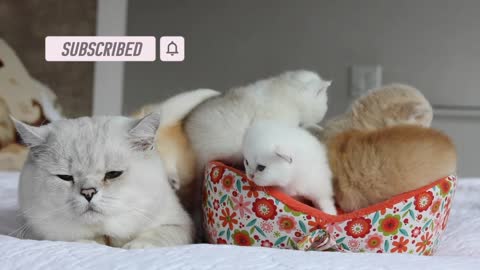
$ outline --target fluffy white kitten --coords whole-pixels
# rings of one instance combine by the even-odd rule
[[[246,132],[243,144],[244,165],[248,177],[261,186],[277,186],[290,196],[298,196],[303,197],[311,201],[315,207],[326,213],[334,215],[337,213],[333,196],[332,175],[329,165],[325,146],[307,131],[298,127],[279,122],[269,121],[257,121]]]
[[[170,186],[161,160],[155,150],[155,134],[160,122],[160,116],[152,113],[139,121],[124,117],[101,117],[60,120],[43,127],[32,127],[15,120],[16,127],[22,139],[31,149],[20,178],[19,195],[20,211],[26,221],[20,236],[36,239],[75,241],[96,241],[104,243],[103,239],[110,239],[111,246],[129,248],[142,248],[186,244],[192,242],[193,228],[191,219],[181,206],[174,192]]]
[[[198,170],[201,175],[207,162],[214,160],[220,160],[235,165],[241,164],[243,159],[241,152],[242,148],[242,141],[246,130],[255,120],[264,119],[274,119],[283,121],[294,125],[319,123],[323,118],[327,110],[327,90],[332,82],[322,80],[315,72],[301,70],[286,72],[275,77],[268,78],[243,87],[234,88],[221,95],[207,100],[195,108],[185,120],[185,129],[197,158]]]

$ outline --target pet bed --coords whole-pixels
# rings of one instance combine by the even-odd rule
[[[439,243],[439,239],[446,227],[456,183],[456,176],[448,176],[419,189],[396,196],[384,202],[350,213],[333,216],[295,200],[273,187],[260,187],[248,179],[244,173],[219,162],[211,162],[207,168],[203,189],[204,224],[210,243],[231,244],[245,246],[257,246],[306,250],[333,250],[349,252],[398,253],[429,255],[434,253]]]

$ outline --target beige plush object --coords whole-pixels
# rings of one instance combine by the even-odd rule
[[[323,132],[323,140],[327,140],[337,134],[344,131],[352,129],[368,131],[375,130],[382,128],[404,124],[409,124],[430,127],[433,117],[433,109],[429,102],[420,91],[410,86],[402,84],[390,84],[377,89],[373,89],[353,102],[349,110],[345,113],[330,120],[325,124]]]
[[[56,101],[57,99],[54,93],[49,88],[30,76],[28,72],[12,48],[2,39],[0,39],[0,170],[17,170],[21,168],[26,156],[26,149],[20,145],[15,129],[9,115],[11,115],[17,119],[29,124],[38,126],[53,120],[61,115],[61,110]]]

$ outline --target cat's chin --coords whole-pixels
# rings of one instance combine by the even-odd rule
[[[85,209],[85,211],[80,214],[80,218],[86,223],[95,223],[100,221],[103,219],[104,215],[102,212],[97,209],[93,207],[89,207]]]

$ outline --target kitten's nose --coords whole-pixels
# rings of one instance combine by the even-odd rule
[[[90,202],[93,197],[97,192],[98,191],[94,188],[85,188],[81,189],[80,193],[84,196],[86,200]]]

